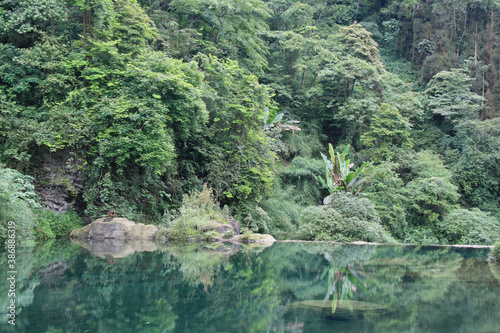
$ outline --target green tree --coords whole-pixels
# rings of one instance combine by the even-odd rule
[[[384,102],[373,116],[370,122],[369,130],[361,136],[361,143],[366,147],[370,148],[370,155],[375,161],[386,160],[391,160],[394,156],[394,150],[398,148],[412,148],[412,141],[410,137],[410,133],[411,127],[409,121],[400,114],[397,108],[385,103]]]
[[[206,180],[215,191],[217,199],[240,202],[246,199],[250,201],[259,200],[272,185],[273,174],[272,170],[275,160],[275,155],[272,150],[263,128],[264,117],[275,107],[268,87],[258,83],[257,77],[245,74],[244,70],[235,61],[227,60],[221,60],[212,56],[200,56],[196,58],[200,68],[205,74],[205,83],[204,100],[210,113],[208,126],[205,131],[200,137],[200,150],[207,159],[204,163]],[[192,154],[186,149],[186,157]]]
[[[429,97],[429,107],[435,115],[439,115],[449,120],[454,121],[458,119],[476,119],[479,115],[479,111],[482,107],[484,99],[470,90],[472,79],[468,76],[466,71],[462,69],[451,69],[451,71],[442,71],[434,76],[427,86],[426,93]]]

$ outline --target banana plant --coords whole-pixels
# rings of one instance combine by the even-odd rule
[[[330,194],[324,198],[323,202],[325,205],[330,203],[335,192],[340,191],[350,192],[356,195],[361,191],[362,185],[367,178],[361,179],[359,177],[368,163],[367,161],[359,168],[355,171],[351,171],[351,169],[354,165],[346,157],[349,152],[350,145],[347,145],[342,153],[335,152],[331,144],[329,144],[329,149],[330,159],[321,153],[325,166],[325,180],[319,178],[323,186],[329,190]],[[357,188],[355,194],[353,190]]]

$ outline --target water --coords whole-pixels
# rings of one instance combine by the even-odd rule
[[[151,243],[123,244],[75,244],[68,241],[56,241],[45,244],[33,251],[18,250],[16,284],[16,327],[7,323],[8,291],[6,253],[0,255],[0,296],[2,318],[0,332],[208,332],[496,332],[500,332],[500,271],[486,262],[489,249],[326,244],[322,243],[277,243],[268,248],[213,244],[158,247]]]

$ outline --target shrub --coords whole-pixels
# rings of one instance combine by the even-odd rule
[[[78,216],[76,212],[70,211],[63,213],[56,213],[50,210],[42,209],[38,209],[34,211],[36,217],[35,221],[36,229],[36,236],[38,239],[59,238],[68,237],[72,230],[83,227],[85,222]]]
[[[472,210],[462,209],[458,209],[454,210],[448,215],[442,221],[438,223],[438,230],[441,236],[449,242],[453,244],[482,244],[489,245],[500,239],[500,224],[490,213],[484,212],[474,207]]]
[[[305,240],[335,241],[346,242],[351,240],[342,233],[342,218],[340,213],[328,206],[311,206],[304,209],[301,215],[301,219],[304,223],[299,227],[298,234],[299,238]]]
[[[366,198],[357,197],[349,193],[338,193],[333,196],[330,205],[308,207],[302,212],[301,217],[302,224],[299,229],[299,236],[303,239],[312,240],[335,241],[361,241],[385,243],[397,243],[382,226],[378,215],[373,204]]]
[[[27,246],[31,246],[35,245],[34,229],[35,227],[34,220],[31,208],[39,207],[38,202],[38,198],[34,191],[34,187],[32,184],[33,178],[22,174],[15,170],[5,168],[0,165],[0,242],[2,243],[7,239],[8,229],[8,222],[12,220],[15,224],[15,239],[20,245]]]
[[[159,241],[207,241],[217,235],[212,231],[203,231],[208,225],[215,223],[227,223],[229,216],[225,216],[220,208],[213,195],[212,190],[204,186],[202,191],[184,195],[182,204],[179,210],[179,216],[160,229],[156,237]]]
[[[434,231],[430,227],[426,226],[421,226],[417,227],[407,228],[406,235],[404,242],[407,244],[432,245],[439,244],[440,242],[436,236]]]
[[[500,262],[500,241],[497,241],[494,245],[492,249],[491,248],[490,256],[489,256],[491,261],[493,261]]]

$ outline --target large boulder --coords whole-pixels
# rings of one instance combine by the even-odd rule
[[[115,218],[109,219],[101,218],[82,228],[73,230],[70,235],[71,238],[96,239],[154,239],[159,229],[153,225],[145,225],[141,223],[137,224],[134,222],[124,218]]]

